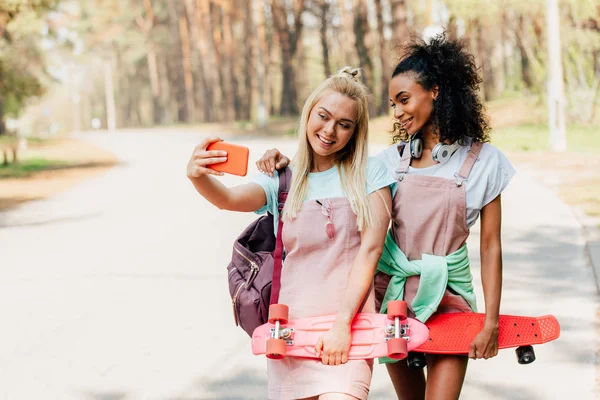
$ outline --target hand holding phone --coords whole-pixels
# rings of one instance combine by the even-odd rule
[[[225,173],[235,174],[236,175],[245,176],[247,172],[249,149],[246,147],[224,142],[220,138],[215,137],[205,139],[195,148],[188,164],[187,173],[188,177],[193,178],[197,178],[206,174],[221,176]]]
[[[229,143],[222,141],[211,143],[207,148],[207,150],[212,151],[219,150],[227,152],[227,156],[226,161],[208,165],[208,167],[214,170],[240,176],[245,176],[247,173],[249,154],[249,148],[244,146]]]

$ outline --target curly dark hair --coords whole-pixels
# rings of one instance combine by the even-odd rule
[[[413,74],[413,79],[426,90],[431,90],[437,85],[440,93],[434,103],[430,121],[440,141],[444,141],[464,143],[465,138],[470,138],[474,141],[483,142],[488,142],[490,127],[484,106],[478,95],[479,85],[482,81],[478,73],[473,55],[468,52],[468,43],[465,39],[449,40],[444,32],[434,37],[427,44],[422,38],[413,35],[409,43],[402,47],[400,61],[393,72],[392,79],[398,75],[408,73]],[[400,128],[399,123],[395,122],[392,132],[394,143],[400,140],[407,141],[409,137],[408,132]]]

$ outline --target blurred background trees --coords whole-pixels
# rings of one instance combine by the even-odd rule
[[[467,36],[482,73],[481,95],[489,102],[527,97],[541,104],[545,102],[547,75],[545,0],[426,0],[420,1],[394,0],[22,0],[0,0],[0,115],[12,118],[25,115],[26,125],[21,129],[33,132],[50,129],[70,131],[90,128],[93,120],[110,129],[129,127],[240,121],[253,121],[263,126],[268,119],[297,115],[309,92],[327,75],[346,65],[362,67],[364,81],[372,92],[371,111],[375,115],[390,115],[386,91],[389,76],[396,62],[397,46],[412,32],[429,35],[445,29],[450,36]],[[596,0],[560,0],[559,5],[567,118],[570,123],[591,124],[599,120],[600,96],[600,3]]]

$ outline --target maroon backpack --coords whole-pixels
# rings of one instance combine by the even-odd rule
[[[274,221],[274,216],[269,213],[260,217],[248,226],[238,237],[234,243],[231,262],[228,266],[228,275],[229,287],[236,326],[240,326],[251,336],[255,328],[267,322],[269,305],[278,302],[283,253],[283,245],[281,237],[283,223],[280,216],[288,194],[291,180],[291,171],[287,167],[279,171],[278,207],[280,215],[279,219],[277,236],[273,233]]]

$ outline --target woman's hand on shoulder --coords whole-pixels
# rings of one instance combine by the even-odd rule
[[[210,175],[223,176],[223,172],[216,171],[208,167],[210,165],[225,162],[227,159],[227,152],[220,150],[207,150],[207,148],[211,143],[223,141],[221,138],[215,137],[211,137],[205,139],[195,147],[187,166],[187,176],[191,179],[200,177],[204,175]]]
[[[321,358],[323,364],[333,366],[347,363],[351,341],[351,332],[350,325],[341,323],[334,323],[331,329],[319,337],[315,348],[318,358]]]
[[[264,155],[255,163],[257,167],[260,172],[265,173],[270,176],[273,176],[274,171],[285,167],[289,165],[290,159],[284,155],[274,148],[266,151]]]

